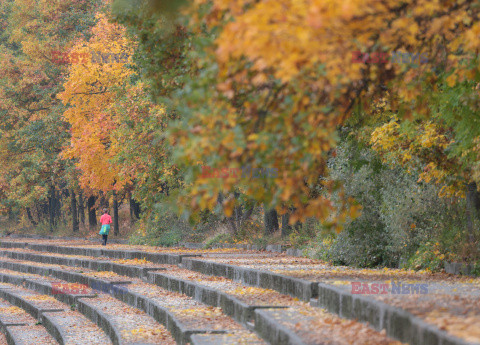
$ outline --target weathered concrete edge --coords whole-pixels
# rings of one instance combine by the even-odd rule
[[[255,311],[255,331],[265,340],[271,344],[292,345],[307,345],[299,336],[287,328],[283,325],[279,323],[273,318],[268,315],[268,310],[259,310],[261,309]]]
[[[266,271],[240,267],[232,265],[213,262],[199,259],[189,258],[183,258],[181,266],[187,269],[209,275],[224,277],[248,285],[267,289],[271,289],[300,299],[307,302],[316,297],[318,285],[313,282]]]
[[[318,283],[319,296],[318,300],[312,299],[311,306],[321,307],[344,318],[355,319],[362,322],[366,322],[378,331],[385,329],[387,335],[403,342],[407,342],[411,345],[474,345],[445,332],[404,310],[364,296],[355,295],[336,287],[322,283]]]
[[[120,345],[122,337],[120,332],[115,325],[112,319],[97,308],[88,303],[88,299],[79,299],[77,305],[77,309],[78,311],[100,327],[107,335],[111,340],[114,345]]]
[[[41,316],[41,322],[42,324],[47,330],[53,338],[59,342],[59,344],[64,345],[66,344],[66,336],[62,330],[60,325],[53,319],[53,315],[50,314],[52,313],[43,313]]]
[[[265,245],[243,244],[225,244],[219,243],[211,246],[212,249],[219,249],[217,248],[226,249],[230,248],[235,249],[250,250],[261,251],[265,251],[279,253],[285,253],[290,256],[299,257],[305,257],[303,250],[299,249],[292,248],[288,248],[283,245]],[[207,248],[206,244],[202,243],[184,242],[180,242],[179,246],[189,249],[205,249]]]
[[[14,334],[11,330],[14,327],[19,328],[17,327],[21,327],[25,329],[25,333],[26,331],[27,333],[29,328],[28,325],[23,326],[15,325],[13,326],[8,326],[2,327],[2,333],[5,335],[6,339],[8,345],[28,345],[16,338]]]
[[[40,319],[41,315],[45,312],[53,312],[64,311],[64,309],[59,309],[55,308],[49,309],[42,309],[37,307],[32,303],[17,295],[14,291],[10,291],[7,289],[2,289],[0,292],[0,297],[4,299],[13,305],[18,307],[22,309],[37,319]]]
[[[444,268],[446,273],[458,275],[474,276],[473,271],[475,267],[473,264],[469,264],[456,262],[449,262],[445,261],[444,264]]]
[[[92,270],[111,271],[115,273],[133,278],[141,278],[146,277],[147,272],[150,270],[162,270],[162,268],[148,268],[137,266],[125,265],[108,261],[86,259],[72,258],[57,256],[49,256],[40,254],[16,252],[0,250],[0,256],[8,257],[14,259],[38,262],[50,264],[87,268]]]
[[[133,292],[129,291],[128,292],[110,295],[131,306],[142,310],[152,317],[158,322],[164,325],[178,343],[187,344],[190,340],[190,335],[198,333],[227,333],[223,330],[213,331],[215,330],[189,329],[167,309],[159,305],[149,298]],[[32,266],[22,263],[5,262],[0,260],[0,267],[6,268],[11,270],[41,275],[51,275],[59,279],[67,281],[72,283],[91,284],[92,281],[103,282],[102,280],[91,277],[87,277],[76,273],[54,268],[45,268],[37,266]],[[50,333],[55,337],[59,337],[60,332],[56,334]],[[2,292],[0,289],[0,297]]]
[[[222,291],[191,281],[185,280],[170,276],[161,272],[150,272],[148,276],[151,283],[159,286],[167,290],[177,292],[189,296],[202,303],[208,305],[215,307],[220,307],[225,314],[233,318],[238,322],[245,325],[254,319],[254,310],[260,308],[285,308],[288,306],[259,306],[246,304],[237,298]]]
[[[191,345],[232,345],[247,344],[247,341],[244,339],[240,339],[233,333],[226,333],[227,337],[222,334],[195,334],[191,336]],[[258,342],[253,342],[255,343],[248,342],[248,344],[258,344]],[[277,345],[276,343],[271,345]]]
[[[56,313],[65,311],[58,309],[41,309],[36,307],[32,304],[20,297],[9,291],[4,290],[0,290],[0,297],[1,297],[9,302],[13,305],[18,307],[22,309],[37,319],[40,320],[47,331],[49,333],[61,344],[66,343],[62,340],[65,338],[61,329],[61,326],[50,320],[44,321],[49,318],[46,314]],[[9,335],[13,338],[13,334]]]
[[[187,327],[179,320],[166,308],[160,305],[153,300],[140,294],[131,291],[127,293],[114,296],[121,301],[135,308],[142,310],[161,324],[163,324],[173,337],[179,344],[187,344],[191,339],[191,335],[201,333],[201,334],[214,333],[226,333],[226,331],[220,330],[216,331],[204,329],[190,329]]]
[[[199,257],[199,254],[180,254],[158,253],[147,252],[136,250],[100,249],[102,248],[87,248],[79,247],[61,246],[46,244],[11,242],[0,241],[0,247],[7,248],[26,248],[38,251],[48,252],[67,255],[74,255],[100,257],[107,257],[121,259],[141,259],[145,258],[148,261],[159,264],[169,264],[176,265],[180,264],[183,258],[190,257]]]

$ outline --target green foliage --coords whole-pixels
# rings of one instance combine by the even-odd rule
[[[299,225],[292,228],[289,238],[291,245],[295,248],[301,248],[311,243],[312,239],[318,235],[322,228],[319,222],[312,218],[311,218],[302,223]]]
[[[137,233],[133,233],[129,240],[129,244],[144,244],[156,246],[174,246],[185,239],[192,231],[192,229],[188,223],[173,213],[161,213],[153,212],[147,220],[142,220],[147,223],[140,226],[145,229],[143,233],[140,229]]]
[[[438,256],[438,243],[434,243],[433,241],[428,241],[425,243],[421,244],[419,248],[412,257],[410,257],[404,268],[423,269],[427,269],[433,271],[437,271],[443,269],[444,265],[443,256]]]
[[[337,148],[336,157],[330,161],[331,177],[341,181],[347,195],[355,198],[363,207],[361,217],[348,220],[343,231],[332,241],[324,242],[325,236],[320,234],[316,244],[317,256],[337,264],[344,264],[365,267],[385,266],[392,267],[412,267],[417,268],[427,267],[424,262],[431,258],[425,243],[440,241],[441,245],[435,256],[440,258],[429,266],[439,270],[443,252],[449,249],[461,253],[466,242],[465,234],[458,230],[464,228],[464,214],[460,211],[464,207],[461,200],[439,199],[437,187],[431,185],[416,182],[415,178],[398,168],[393,169],[383,166],[374,153],[350,138],[346,138]]]
[[[232,236],[229,234],[224,233],[220,233],[206,240],[205,244],[205,248],[212,248],[214,244],[231,243],[233,242]]]

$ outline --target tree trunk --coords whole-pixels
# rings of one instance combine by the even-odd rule
[[[96,212],[95,205],[96,201],[96,197],[94,196],[90,196],[87,201],[88,214],[89,220],[89,225],[90,229],[91,229],[97,226]]]
[[[116,192],[114,190],[113,193],[113,207],[114,217],[113,221],[114,231],[114,235],[117,236],[119,235],[119,221],[118,202],[118,197]]]
[[[78,232],[79,230],[79,222],[77,212],[77,202],[75,193],[72,189],[70,195],[71,200],[71,204],[72,224],[72,228],[73,232]]]
[[[48,198],[48,208],[49,218],[50,230],[52,233],[56,225],[55,210],[56,212],[55,187],[51,185]]]
[[[271,235],[276,231],[279,229],[278,217],[277,213],[275,209],[267,209],[264,205],[264,217],[265,233],[264,231],[265,236],[267,236]]]
[[[78,210],[80,221],[82,225],[85,225],[85,209],[84,205],[83,192],[80,190],[78,198]]]
[[[62,192],[58,191],[56,192],[55,193],[55,199],[54,197],[55,203],[55,215],[57,219],[56,222],[57,225],[59,220],[60,221],[62,216],[61,207],[61,193]]]
[[[284,238],[289,236],[291,232],[291,226],[289,225],[290,213],[286,212],[288,213],[283,214],[281,218],[282,222],[282,227],[281,229],[282,233],[282,237]]]
[[[100,192],[101,194],[100,201],[100,205],[102,209],[105,208],[109,208],[109,204],[108,200],[103,193],[104,192]]]
[[[478,207],[480,203],[480,200],[477,189],[477,186],[475,182],[472,182],[468,184],[467,183],[466,204],[467,228],[468,232],[468,239],[470,243],[474,243],[474,219],[478,217]]]
[[[31,211],[29,207],[26,207],[26,210],[27,216],[30,222],[31,222],[34,227],[37,226],[37,222],[35,222],[31,213]]]
[[[135,220],[136,220],[140,219],[140,215],[141,211],[140,208],[140,204],[130,195],[130,215],[132,224]]]

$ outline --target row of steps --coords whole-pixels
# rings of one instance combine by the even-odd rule
[[[148,313],[158,322],[165,325],[178,343],[207,344],[262,344],[266,342],[273,344],[397,344],[384,335],[358,322],[345,320],[316,308],[312,308],[297,298],[286,295],[273,290],[252,287],[230,279],[212,276],[180,268],[176,265],[144,263],[143,265],[133,262],[129,264],[128,260],[133,260],[126,254],[122,256],[128,258],[122,263],[114,262],[106,257],[99,258],[84,255],[67,257],[63,254],[17,249],[0,251],[0,267],[16,271],[51,276],[57,279],[89,285],[101,283],[115,285],[121,284],[126,288],[124,292],[113,291],[112,296],[128,305]],[[365,335],[368,340],[362,343],[356,336],[357,331]],[[87,254],[81,248],[77,248],[77,254]],[[97,272],[91,268],[99,270],[108,269],[110,273],[103,271]],[[356,332],[344,332],[345,327]],[[42,248],[54,249],[43,244]],[[118,251],[113,257],[118,259]],[[55,251],[64,251],[56,247]],[[315,327],[307,326],[315,323]]]
[[[192,299],[187,296],[170,292],[155,285],[149,284],[139,279],[132,279],[109,272],[99,272],[82,268],[68,268],[57,265],[10,259],[1,259],[0,266],[5,269],[0,270],[0,278],[18,281],[18,276],[8,276],[4,271],[9,270],[17,272],[24,272],[28,274],[26,281],[28,285],[44,291],[49,290],[53,294],[52,284],[57,282],[82,284],[86,286],[101,286],[103,290],[107,290],[112,295],[99,297],[92,299],[77,298],[78,311],[80,311],[98,324],[110,337],[114,343],[119,334],[124,332],[111,332],[113,321],[118,313],[114,313],[105,317],[95,306],[98,301],[107,304],[103,309],[103,314],[107,311],[123,310],[121,317],[116,317],[118,324],[125,318],[132,319],[142,325],[142,313],[148,314],[160,324],[165,326],[179,344],[186,344],[191,341],[192,334],[214,333],[234,335],[239,332],[249,336],[259,344],[264,342],[230,318],[222,313],[221,309],[207,306]],[[62,294],[57,294],[53,296],[71,301],[76,295]],[[33,278],[47,280],[50,286],[36,282]],[[159,333],[152,326],[146,333]],[[87,288],[86,294],[91,295],[94,291]],[[138,327],[145,333],[145,327]],[[130,311],[130,315],[125,315],[125,311]],[[118,342],[123,344],[128,342]]]
[[[69,306],[58,301],[50,296],[41,294],[29,289],[11,284],[7,284],[3,283],[0,292],[0,297],[9,303],[15,308],[20,309],[31,316],[31,319],[36,320],[35,326],[43,325],[44,329],[36,328],[34,334],[30,334],[30,327],[26,328],[24,338],[29,339],[34,335],[44,338],[47,330],[51,337],[47,338],[51,344],[64,344],[81,345],[87,337],[90,344],[113,344],[110,340],[99,327],[78,312],[70,310]],[[32,326],[33,320],[28,320],[29,326]]]
[[[52,337],[44,327],[38,324],[38,320],[33,317],[24,310],[15,306],[4,299],[0,299],[0,325],[2,333],[0,337],[0,344],[10,344],[29,345],[33,343],[39,344],[54,345],[59,343]],[[10,286],[2,284],[1,289],[15,288]]]
[[[44,325],[60,344],[85,344],[85,339],[92,344],[176,344],[167,330],[150,316],[119,301],[106,294],[89,291],[83,294],[59,293],[58,284],[70,285],[65,281],[53,278],[30,274],[26,277],[20,278],[17,271],[0,270],[0,279],[14,284],[2,283],[0,291],[0,297],[23,310]]]

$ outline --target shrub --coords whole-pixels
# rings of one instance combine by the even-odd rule
[[[458,211],[463,207],[461,202],[438,198],[438,190],[436,186],[416,182],[415,176],[408,174],[400,168],[392,169],[383,165],[372,150],[351,139],[344,139],[337,148],[336,155],[329,163],[332,179],[342,182],[346,195],[355,198],[363,207],[361,216],[352,220],[347,220],[343,232],[334,236],[334,240],[327,246],[322,243],[326,235],[321,234],[316,240],[317,256],[335,263],[366,267],[380,266],[397,267],[411,266],[413,262],[420,268],[428,267],[419,262],[420,258],[410,260],[428,241],[439,242],[438,256],[442,255],[452,243],[452,222],[461,223],[462,216]],[[432,269],[441,269],[440,263],[436,262],[428,266]]]

